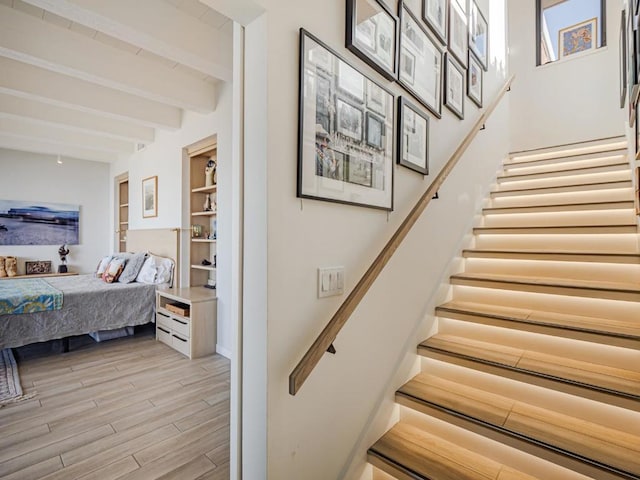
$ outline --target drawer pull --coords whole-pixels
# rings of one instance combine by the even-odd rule
[[[157,314],[166,318],[168,318],[170,317],[166,314],[160,311],[157,311]]]
[[[186,340],[181,338],[175,335],[171,335],[175,338],[185,343],[188,341]]]
[[[169,333],[171,332],[159,326],[157,326],[158,330],[160,330],[165,333],[167,334],[171,334]]]
[[[180,320],[176,318],[172,319],[176,322],[186,326],[188,323],[184,321]]]

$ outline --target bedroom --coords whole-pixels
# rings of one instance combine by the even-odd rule
[[[57,2],[6,0],[0,2],[1,39],[0,114],[0,200],[76,205],[79,209],[79,242],[68,245],[67,268],[70,273],[93,274],[101,257],[119,251],[117,179],[124,174],[128,179],[129,230],[179,230],[180,247],[176,252],[175,283],[186,287],[190,282],[189,254],[192,219],[189,210],[189,170],[184,148],[216,134],[219,163],[217,170],[218,240],[225,248],[217,248],[217,331],[214,335],[216,355],[199,368],[200,381],[229,381],[229,367],[234,345],[231,268],[232,178],[231,125],[234,96],[232,60],[233,22],[200,2],[184,0],[136,3],[136,9],[128,2],[109,2],[105,11],[91,12],[80,2]],[[51,474],[64,466],[62,451],[43,459],[30,455],[44,443],[63,444],[53,426],[44,437],[35,430],[4,438],[0,474],[19,477],[25,468],[43,468]],[[60,245],[0,245],[0,256],[18,257],[18,274],[24,274],[26,261],[51,262],[51,272],[57,272]],[[93,345],[76,340],[78,358],[91,364],[130,341],[148,341],[156,336],[152,329],[137,340],[125,338]],[[186,465],[219,475],[229,466],[228,433],[225,454],[176,460],[165,473]],[[221,416],[229,423],[228,382],[225,394],[211,392],[217,385],[206,385],[205,411],[219,418],[221,405],[227,405]],[[184,364],[187,371],[171,377],[197,376],[187,358],[154,341],[149,344],[154,359],[164,351],[167,359]],[[156,176],[156,216],[143,216],[143,180]],[[80,368],[77,363],[62,365],[64,355],[55,354],[32,360],[47,372]],[[46,388],[29,376],[28,367],[21,375],[27,394],[38,391],[45,405]],[[0,411],[2,420],[12,408],[28,409],[32,399]],[[129,354],[128,360],[144,369],[144,358]],[[169,31],[159,26],[169,18],[175,27]],[[212,438],[214,430],[201,429],[202,438]],[[116,422],[117,415],[105,414],[106,423]],[[150,380],[157,365],[147,365]],[[86,400],[82,393],[65,397]],[[25,464],[14,462],[17,457],[30,460]],[[214,42],[217,50],[202,46]],[[175,387],[185,392],[189,389],[182,384]],[[84,380],[83,388],[96,380]],[[2,421],[3,434],[10,431]],[[162,399],[156,404],[169,408]],[[73,388],[59,384],[55,389]]]

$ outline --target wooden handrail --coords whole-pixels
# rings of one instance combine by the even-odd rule
[[[299,390],[324,354],[331,346],[338,334],[380,273],[416,222],[475,137],[509,88],[515,76],[511,76],[504,85],[494,100],[480,116],[462,142],[399,227],[337,311],[289,376],[289,393],[294,396]]]

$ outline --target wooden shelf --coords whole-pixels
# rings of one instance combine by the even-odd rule
[[[193,193],[211,193],[216,192],[217,188],[217,184],[214,184],[216,185],[202,187],[194,188],[190,191]]]
[[[191,216],[213,216],[217,215],[217,211],[209,211],[205,212],[192,212]]]
[[[75,276],[79,274],[76,272],[57,273],[52,272],[53,273],[40,274],[18,275],[12,277],[6,276],[8,277],[0,277],[0,280],[18,279],[25,278],[37,278],[56,277],[71,276]]]
[[[196,269],[210,271],[216,271],[216,268],[212,266],[200,265],[196,264],[192,264],[191,267],[191,268]]]
[[[195,243],[216,243],[217,241],[218,240],[212,239],[206,239],[196,238],[192,238],[191,241]]]

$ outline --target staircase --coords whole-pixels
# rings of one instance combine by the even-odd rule
[[[640,245],[626,145],[620,141],[572,147],[572,151],[544,150],[507,159],[484,211],[482,225],[474,229],[474,247],[463,251],[465,271],[451,276],[452,300],[437,307],[438,333],[418,345],[423,371],[395,392],[401,420],[368,449],[368,460],[374,467],[374,479],[419,479],[442,480],[487,479],[507,480],[640,479]]]

